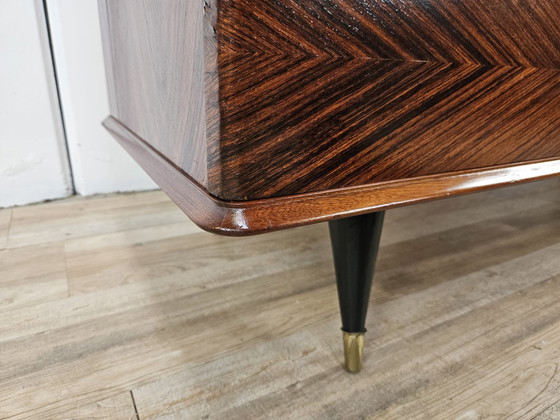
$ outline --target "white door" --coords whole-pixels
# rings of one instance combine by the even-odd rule
[[[106,83],[97,0],[47,0],[47,13],[49,21],[58,82],[75,187],[77,193],[86,195],[119,191],[128,191],[152,189],[157,187],[140,168],[105,130],[101,125],[101,121],[109,115],[109,107]]]
[[[101,121],[109,115],[109,110],[98,13],[96,0],[0,0],[0,208],[65,197],[75,193],[86,195],[124,191],[155,189],[156,185],[101,126]]]
[[[33,0],[0,0],[0,207],[23,204],[68,196],[73,193],[62,128],[46,28],[46,23],[41,2]]]

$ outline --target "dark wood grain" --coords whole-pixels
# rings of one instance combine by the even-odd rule
[[[211,91],[217,92],[217,88],[212,88],[212,71],[205,75],[205,68],[215,66],[216,58],[212,56],[211,42],[204,42],[208,35],[205,31],[204,6],[202,1],[188,1],[166,0],[151,1],[125,0],[111,1],[99,0],[99,6],[103,26],[105,54],[111,99],[111,114],[125,123],[169,159],[189,173],[191,177],[202,185],[207,186],[207,139],[216,136],[207,129],[216,125],[211,123],[212,113],[207,111],[207,102],[212,100]],[[210,88],[206,89],[207,80]]]
[[[414,179],[382,183],[274,198],[237,202],[221,200],[211,195],[184,171],[111,116],[104,122],[105,126],[144,169],[162,188],[179,207],[200,227],[210,232],[232,236],[243,236],[257,234],[383,210],[420,202],[479,191],[502,186],[512,185],[519,182],[542,179],[560,174],[560,160],[534,162],[520,165],[498,167],[488,170],[475,170],[420,177]]]
[[[527,1],[371,0],[263,0],[256,8],[251,0],[223,0],[219,16],[222,134],[219,153],[210,157],[210,166],[220,167],[220,181],[209,179],[216,195],[230,200],[278,196],[379,182],[560,156],[560,6],[559,0]]]
[[[261,0],[258,7],[250,0],[179,1],[100,0],[104,15],[110,84],[114,94],[112,114],[219,199],[244,200],[299,194],[471,169],[560,157],[560,0],[451,1],[447,0]]]
[[[559,173],[560,139],[560,0],[474,0],[466,2],[437,0],[261,0],[257,6],[250,0],[162,0],[156,1],[100,0],[113,118],[107,123],[162,187],[203,228],[224,233],[260,232],[380,209]],[[165,167],[153,169],[157,162]]]

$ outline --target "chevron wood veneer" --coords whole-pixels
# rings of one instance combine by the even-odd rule
[[[228,234],[255,233],[471,191],[560,173],[560,0],[211,0],[101,1],[113,117],[105,124],[188,215],[205,229]]]

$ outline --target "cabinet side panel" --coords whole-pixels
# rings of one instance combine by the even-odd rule
[[[145,140],[163,155],[203,186],[207,187],[207,156],[206,123],[204,36],[204,2],[200,0],[160,0],[156,1],[122,0],[101,0],[100,7],[104,37],[105,54],[107,62],[109,87],[111,98],[111,114]]]

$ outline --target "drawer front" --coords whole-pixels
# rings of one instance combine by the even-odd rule
[[[216,36],[219,48],[220,136],[209,149],[209,191],[225,199],[252,199],[326,190],[428,175],[560,157],[560,0],[422,0],[262,0],[256,8],[252,0],[223,0],[217,4]]]

